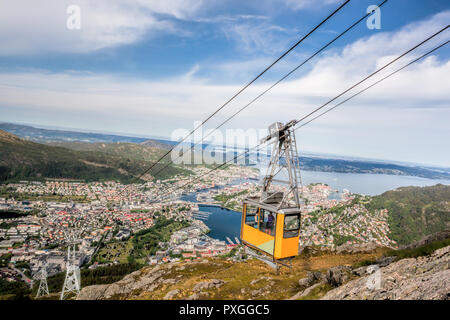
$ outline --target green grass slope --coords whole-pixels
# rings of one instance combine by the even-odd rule
[[[450,227],[450,186],[439,184],[438,185],[426,187],[404,187],[389,191],[377,196],[373,197],[372,201],[368,204],[368,208],[373,210],[385,208],[389,210],[389,216],[390,238],[396,241],[400,245],[406,245],[423,237],[443,230]]]

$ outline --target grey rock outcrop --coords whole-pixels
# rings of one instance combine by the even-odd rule
[[[343,285],[326,293],[322,298],[330,300],[355,299],[387,299],[391,300],[404,299],[450,299],[450,246],[436,250],[433,254],[424,257],[403,259],[392,263],[383,268],[372,266],[372,272],[360,278],[350,281]]]
[[[212,280],[198,283],[194,286],[193,291],[197,292],[200,291],[212,289],[221,287],[225,282],[221,280],[213,279]]]
[[[209,294],[206,292],[196,292],[189,296],[186,300],[198,300],[205,299],[209,297]]]
[[[313,282],[316,281],[322,282],[326,280],[326,275],[318,271],[313,271],[315,272],[308,272],[308,276]]]
[[[167,279],[165,280],[161,283],[166,284],[172,285],[170,284],[175,284],[177,283],[177,279]]]
[[[317,287],[321,285],[323,283],[317,283],[309,287],[300,294],[296,299],[299,298],[307,296]]]
[[[344,244],[339,246],[335,248],[336,253],[355,253],[370,252],[380,247],[377,243],[373,242],[367,242],[369,243],[353,244]]]
[[[380,267],[384,267],[390,264],[395,261],[396,257],[394,256],[389,256],[387,257],[383,257],[377,260],[377,261],[374,263]]]
[[[174,297],[180,293],[180,290],[177,289],[169,291],[166,295],[165,294],[164,300],[170,300],[174,298]]]
[[[147,272],[140,270],[134,272],[126,276],[121,280],[111,284],[90,286],[83,288],[77,298],[77,300],[87,300],[110,299],[126,298],[128,296],[134,294],[138,291],[153,292],[163,281],[162,276],[165,272],[157,266]]]
[[[312,282],[310,281],[309,277],[305,277],[307,278],[303,278],[299,280],[299,283],[300,287],[306,287],[310,286]]]
[[[327,272],[326,278],[329,284],[335,287],[341,286],[344,283],[349,279],[349,275],[351,270],[351,268],[344,266],[338,266],[336,267],[330,268]]]
[[[196,284],[195,285],[192,290],[194,292],[186,299],[189,300],[196,300],[205,299],[209,297],[209,293],[204,291],[205,290],[216,289],[220,288],[224,283],[225,285],[225,281],[214,279],[206,281],[200,282]]]
[[[300,287],[310,287],[313,283],[317,281],[322,282],[326,279],[326,276],[320,272],[316,271],[317,272],[309,272],[307,273],[307,277],[300,279],[299,282],[298,281]]]
[[[357,276],[363,276],[367,275],[367,266],[362,266],[364,267],[360,267],[352,270],[352,273]]]
[[[429,244],[436,241],[441,241],[450,238],[450,228],[445,229],[439,232],[428,235],[424,237],[418,241],[415,242],[405,246],[400,246],[400,249],[411,249],[421,247]]]
[[[272,278],[263,276],[264,277],[261,277],[257,279],[251,281],[250,284],[251,285],[253,286],[254,285],[261,281],[265,280],[269,281],[273,279]]]

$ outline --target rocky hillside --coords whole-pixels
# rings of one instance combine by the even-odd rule
[[[328,291],[321,299],[342,300],[353,299],[362,300],[360,299],[378,300],[383,299],[394,300],[437,300],[450,299],[450,246],[448,246],[437,250],[429,256],[403,259],[375,270],[369,275],[367,271],[369,267],[365,267],[359,271],[363,276],[355,280],[349,282],[335,289]],[[375,285],[377,273],[379,271],[379,286]]]
[[[292,269],[282,268],[279,275],[262,261],[255,259],[240,261],[232,261],[228,258],[213,258],[194,261],[183,261],[144,268],[126,276],[121,280],[112,284],[91,286],[83,288],[77,299],[82,300],[109,299],[186,299],[190,300],[207,299],[230,299],[234,300],[253,299],[385,299],[448,299],[450,291],[450,238],[443,241],[434,242],[423,247],[401,250],[393,250],[369,246],[365,248],[359,247],[351,253],[342,250],[338,253],[306,250],[292,261]]]
[[[278,276],[266,263],[256,259],[252,259],[237,262],[224,258],[213,258],[196,261],[186,261],[161,265],[153,267],[147,267],[128,275],[121,280],[113,284],[84,287],[77,299],[83,300],[102,299],[238,299],[289,299],[303,289],[298,280],[307,276],[308,272],[315,272],[326,274],[327,269],[345,264],[349,266],[362,261],[376,259],[383,253],[379,250],[371,253],[349,254],[339,254],[310,256],[306,255],[294,259],[292,270],[283,268]]]

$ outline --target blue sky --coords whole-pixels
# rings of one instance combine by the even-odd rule
[[[193,121],[203,119],[229,98],[243,85],[344,1],[330,0],[221,1],[179,0],[152,1],[132,0],[43,0],[31,1],[19,0],[12,2],[0,1],[0,101],[1,121],[5,121],[151,136],[169,137],[174,130],[180,128],[192,129]],[[448,45],[433,56],[308,126],[300,133],[299,148],[309,151],[450,166],[449,130],[450,108],[449,104],[450,84],[448,80],[450,50]],[[446,25],[450,19],[450,3],[446,1],[389,0],[381,9],[381,30],[369,30],[364,22],[349,33],[229,124],[228,128],[265,128],[274,121],[286,121],[297,118],[318,106],[394,57]],[[382,1],[352,0],[349,4],[262,78],[254,86],[211,121],[210,127],[214,127],[227,115],[232,113],[364,14],[367,7]],[[81,30],[67,30],[67,6],[77,4],[81,10]],[[427,49],[450,38],[449,30],[395,66],[400,66]]]

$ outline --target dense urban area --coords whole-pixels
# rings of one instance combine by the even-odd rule
[[[1,260],[0,277],[7,281],[23,281],[30,287],[40,270],[45,267],[49,277],[65,272],[67,261],[67,247],[71,244],[76,244],[75,260],[78,267],[93,269],[123,264],[134,265],[152,265],[185,259],[198,259],[214,256],[227,256],[231,259],[237,259],[236,250],[240,239],[217,240],[208,236],[209,229],[204,220],[204,214],[199,206],[203,204],[222,207],[239,211],[243,198],[259,194],[259,171],[251,167],[231,166],[222,170],[218,170],[190,185],[189,189],[176,189],[185,184],[188,178],[183,176],[141,184],[126,185],[112,181],[86,183],[65,180],[23,181],[8,184],[1,189],[0,209],[3,213],[0,228],[0,252]],[[364,196],[351,194],[347,189],[339,192],[324,184],[311,184],[300,189],[302,199],[302,222],[300,247],[313,246],[332,248],[345,243],[375,242],[381,246],[396,247],[396,242],[388,238],[387,210],[368,211],[364,203],[368,201]],[[193,169],[195,175],[200,176],[206,172],[207,168],[199,166]],[[195,201],[182,200],[186,194],[194,195]],[[282,186],[274,186],[282,191]]]

